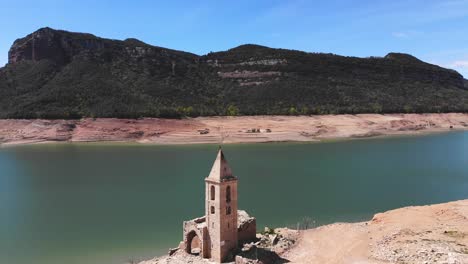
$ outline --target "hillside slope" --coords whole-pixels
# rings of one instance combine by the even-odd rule
[[[0,70],[0,118],[67,118],[90,117],[166,117],[223,115],[363,113],[416,112],[468,112],[468,92],[467,81],[457,72],[423,62],[409,54],[391,53],[382,58],[358,58],[271,48],[255,45],[244,45],[222,52],[214,52],[203,56],[149,45],[135,39],[119,40],[103,39],[90,34],[75,33],[47,28],[42,28],[26,37],[16,40],[9,51],[9,63]]]

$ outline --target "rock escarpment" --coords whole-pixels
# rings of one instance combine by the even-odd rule
[[[49,28],[43,28],[23,38],[16,40],[10,50],[8,58],[9,63],[15,63],[28,60],[35,61],[39,61],[44,59],[48,59],[53,61],[59,65],[65,64],[71,61],[72,57],[78,54],[82,50],[86,49],[92,52],[96,52],[105,48],[104,42],[90,34],[77,33],[73,35],[63,31],[56,31]]]
[[[66,118],[89,117],[166,117],[226,115],[292,114],[382,113],[397,112],[468,112],[468,82],[457,72],[426,63],[408,54],[391,53],[383,57],[360,58],[282,49],[275,49],[257,45],[244,45],[222,52],[212,52],[204,56],[149,45],[136,39],[116,40],[100,38],[90,34],[76,33],[48,28],[43,28],[15,41],[9,52],[9,63],[0,70],[0,118]]]

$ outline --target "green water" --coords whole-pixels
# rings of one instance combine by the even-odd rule
[[[181,240],[181,225],[183,220],[203,215],[204,178],[209,172],[218,147],[213,145],[175,146],[160,146],[97,144],[59,144],[0,148],[0,263],[17,264],[31,263],[40,264],[99,264],[124,263],[131,259],[145,258],[164,253]],[[367,219],[377,212],[408,205],[428,204],[468,198],[468,132],[456,132],[427,136],[360,140],[323,143],[293,144],[245,144],[224,146],[226,156],[239,180],[239,206],[258,218],[258,226],[293,226],[304,217],[311,217],[319,224],[341,221],[357,221]]]

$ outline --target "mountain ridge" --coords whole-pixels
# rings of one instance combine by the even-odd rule
[[[458,72],[421,61],[412,55],[400,53],[390,53],[383,57],[362,58],[284,49],[276,49],[254,44],[244,44],[228,50],[200,55],[151,45],[136,39],[115,40],[102,38],[88,33],[77,33],[45,27],[16,40],[9,51],[8,62],[0,71],[0,118],[68,118],[91,117],[179,117],[183,116],[309,114],[424,112],[468,112],[468,82]]]

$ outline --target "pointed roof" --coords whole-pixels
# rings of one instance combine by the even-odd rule
[[[213,165],[210,173],[207,179],[209,179],[215,181],[221,181],[235,178],[232,173],[232,171],[225,157],[221,148],[220,147],[216,158]]]

